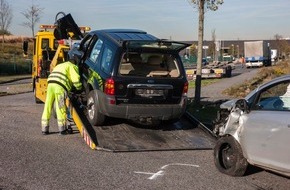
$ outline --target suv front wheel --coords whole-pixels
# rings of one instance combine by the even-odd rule
[[[105,120],[105,115],[101,114],[99,110],[99,104],[96,93],[93,89],[91,92],[90,90],[87,100],[87,113],[89,122],[94,126],[94,125],[99,126],[104,124]]]

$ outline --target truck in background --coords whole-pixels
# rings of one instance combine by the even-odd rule
[[[271,66],[271,61],[270,48],[269,44],[264,41],[246,41],[248,42],[244,42],[244,48],[245,58],[246,64],[245,64],[247,68],[250,67],[254,67]]]
[[[202,68],[201,75],[202,79],[217,78],[221,78],[225,77],[230,78],[232,74],[232,70],[235,69],[235,68],[234,64],[227,62],[222,62],[216,61],[218,62],[213,62],[205,64],[205,66],[203,63]],[[197,70],[196,65],[192,66],[185,66],[187,77],[188,80],[195,80]]]
[[[217,61],[214,61],[211,56],[209,56],[202,58],[202,67],[201,76],[203,79],[216,78],[231,77],[232,69],[233,71],[235,69],[234,58],[232,55],[225,54],[227,55],[219,56]],[[197,68],[197,58],[192,58],[192,56],[188,56],[190,57],[182,57],[182,59],[186,72],[188,80],[195,80],[196,76]]]

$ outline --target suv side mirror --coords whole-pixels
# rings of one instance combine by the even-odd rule
[[[80,46],[80,42],[76,42],[72,44],[72,49],[81,50]]]
[[[237,100],[235,104],[235,108],[238,108],[244,112],[248,113],[249,111],[249,107],[247,101],[244,99],[240,99],[238,100]]]

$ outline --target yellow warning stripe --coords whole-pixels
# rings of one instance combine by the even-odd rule
[[[84,127],[84,125],[79,116],[77,112],[74,107],[70,104],[69,99],[68,97],[66,104],[67,102],[67,105],[70,110],[71,115],[80,133],[82,137],[85,141],[88,146],[92,149],[96,149],[96,145],[95,144],[92,140],[87,131]]]

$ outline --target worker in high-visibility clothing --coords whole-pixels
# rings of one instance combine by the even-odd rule
[[[48,78],[47,94],[43,112],[41,122],[42,130],[42,134],[45,135],[49,134],[49,122],[54,102],[55,106],[58,126],[59,134],[61,135],[65,135],[67,130],[66,121],[67,113],[66,100],[68,93],[74,89],[79,92],[82,88],[82,85],[80,81],[79,69],[76,65],[69,61],[62,63],[55,66]]]

